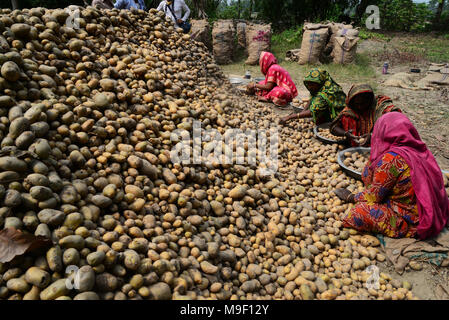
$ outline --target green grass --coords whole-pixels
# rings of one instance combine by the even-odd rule
[[[287,51],[293,49],[300,48],[302,40],[302,32],[303,26],[299,26],[291,29],[286,30],[279,34],[274,34],[272,37],[272,53],[277,57],[283,60]]]
[[[360,38],[364,40],[371,39],[373,39],[388,42],[391,40],[391,37],[382,33],[379,33],[367,30],[368,29],[361,29],[359,35]]]
[[[440,63],[449,63],[449,35],[434,37],[436,36],[418,35],[413,39],[407,38],[401,39],[398,43],[401,49],[416,54],[422,55],[431,62]]]

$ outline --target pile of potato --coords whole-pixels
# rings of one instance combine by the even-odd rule
[[[318,128],[318,133],[321,137],[338,142],[341,142],[345,140],[345,137],[337,136],[336,136],[331,133],[329,128]]]
[[[369,153],[349,152],[345,152],[344,155],[345,159],[343,162],[345,166],[354,171],[361,173],[364,169],[369,159]]]
[[[204,129],[215,128],[221,133],[230,128],[250,129],[271,128],[277,119],[268,106],[235,94],[203,44],[192,41],[157,11],[97,10],[89,7],[80,11],[79,31],[64,25],[68,15],[65,11],[39,8],[0,12],[0,206],[0,229],[12,228],[51,239],[53,246],[40,256],[26,254],[0,264],[0,299],[22,300],[149,299],[413,299],[410,283],[394,282],[388,274],[380,273],[379,290],[364,287],[370,277],[366,267],[385,260],[374,237],[343,228],[339,217],[351,208],[332,193],[335,188],[346,187],[353,191],[361,190],[362,185],[341,172],[336,160],[337,145],[323,145],[313,139],[310,123],[300,120],[287,127],[280,127],[279,172],[266,178],[256,166],[208,164],[196,165],[172,164],[169,153],[175,144],[171,139],[172,132],[178,129],[191,130],[193,120],[200,120]],[[78,268],[79,287],[73,288],[66,286],[67,279],[73,280],[72,266]]]

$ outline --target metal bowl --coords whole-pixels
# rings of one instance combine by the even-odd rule
[[[245,79],[241,78],[234,77],[230,77],[229,80],[232,85],[239,85],[243,84],[247,82],[247,79],[245,82]]]
[[[344,172],[345,172],[350,176],[361,181],[362,173],[351,169],[344,165],[344,162],[346,158],[344,154],[347,152],[354,153],[362,153],[362,154],[366,153],[370,154],[371,148],[359,147],[352,147],[354,148],[349,148],[339,152],[338,155],[338,163]]]
[[[300,107],[298,107],[292,106],[293,111],[297,114],[302,112],[303,110],[304,112],[304,108]]]
[[[313,130],[315,137],[319,140],[327,144],[346,144],[347,140],[345,139],[339,140],[335,140],[331,139],[321,136],[318,130],[319,129],[329,129],[331,124],[332,123],[325,123],[318,126],[315,126]]]

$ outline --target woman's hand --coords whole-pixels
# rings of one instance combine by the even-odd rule
[[[286,124],[288,122],[293,119],[297,118],[297,114],[291,114],[291,115],[281,118],[279,123],[282,125]]]
[[[371,133],[367,133],[369,134],[366,134],[360,137],[359,141],[359,145],[363,147],[366,147],[370,145],[371,139]]]
[[[348,130],[350,131],[346,131],[344,134],[344,136],[356,142],[357,144],[358,142],[359,137],[352,134],[353,130]]]
[[[334,190],[334,193],[342,200],[349,203],[355,203],[355,195],[348,190],[343,188],[338,189]]]
[[[254,95],[255,93],[255,83],[252,82],[248,84],[246,88],[246,93],[249,95]]]

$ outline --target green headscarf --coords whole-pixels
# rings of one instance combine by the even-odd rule
[[[318,124],[326,122],[332,122],[345,107],[346,95],[340,85],[337,84],[332,78],[327,71],[321,68],[315,68],[310,70],[304,81],[306,88],[310,91],[308,83],[311,82],[319,84],[322,87],[315,93],[311,92],[312,97],[310,103],[310,109],[314,122]]]

